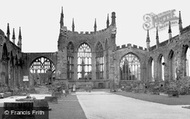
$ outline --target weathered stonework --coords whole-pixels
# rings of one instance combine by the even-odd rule
[[[42,53],[25,53],[21,52],[21,48],[17,46],[8,39],[8,36],[5,36],[4,32],[0,30],[0,67],[0,83],[5,85],[13,89],[19,87],[23,87],[23,76],[29,76],[30,80],[30,85],[33,86],[36,79],[38,75],[31,75],[30,70],[30,66],[37,58],[42,57],[48,58],[55,66],[55,79],[61,81],[66,81],[71,86],[74,84],[78,85],[82,85],[91,84],[95,88],[100,88],[100,86],[104,88],[108,88],[114,84],[119,85],[121,81],[120,67],[121,59],[128,54],[132,54],[136,56],[140,63],[140,81],[147,82],[152,81],[163,82],[162,75],[162,68],[164,65],[164,81],[180,80],[184,78],[187,74],[186,70],[186,52],[190,45],[190,25],[180,31],[180,34],[164,41],[156,45],[152,46],[148,46],[147,49],[140,46],[130,44],[119,46],[116,45],[116,38],[117,30],[115,18],[116,18],[114,11],[112,14],[112,24],[107,24],[107,28],[97,31],[95,27],[94,32],[83,32],[77,33],[72,27],[72,31],[68,30],[66,26],[63,25],[63,19],[60,23],[60,33],[58,37],[58,52]],[[86,43],[90,47],[92,55],[91,63],[92,67],[91,72],[92,78],[87,80],[78,80],[78,49],[82,43]],[[102,45],[103,49],[104,64],[103,65],[103,78],[99,80],[96,76],[96,47],[99,42]],[[73,59],[73,76],[70,80],[68,77],[68,59],[67,59],[69,55],[67,49],[69,43],[72,43],[74,48],[72,53]],[[154,72],[152,72],[151,64],[154,60]],[[161,62],[161,57],[165,58],[164,59],[164,63]],[[154,74],[154,81],[152,78]]]
[[[60,79],[65,80],[67,79],[67,59],[65,50],[61,51],[60,50],[57,54],[57,62],[56,75],[56,79]]]
[[[9,40],[7,36],[6,37],[4,33],[1,29],[0,31],[0,85],[1,85],[0,87],[4,87],[5,91],[11,89],[13,90],[17,88],[22,87],[22,70],[23,66],[22,62],[23,62],[22,56],[21,49],[14,44]]]

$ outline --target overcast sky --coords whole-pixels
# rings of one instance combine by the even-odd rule
[[[82,31],[93,31],[93,26],[96,17],[97,25],[97,30],[105,29],[106,25],[107,14],[111,16],[111,12],[116,12],[116,19],[117,29],[116,44],[119,46],[130,43],[140,46],[146,47],[146,32],[142,27],[144,22],[143,17],[146,14],[151,13],[158,14],[169,10],[176,9],[175,15],[178,16],[178,11],[181,11],[183,23],[183,27],[190,25],[190,10],[189,5],[187,0],[180,1],[168,0],[103,0],[1,0],[0,5],[0,28],[6,33],[7,22],[10,24],[11,34],[12,39],[12,29],[15,28],[16,37],[18,41],[18,31],[20,26],[22,30],[22,52],[53,52],[57,51],[57,44],[59,32],[59,24],[61,8],[63,5],[64,17],[64,23],[70,31],[71,30],[72,18],[74,18],[75,24],[75,30],[79,32]],[[160,42],[168,39],[168,32],[167,28],[159,32]],[[151,46],[155,44],[155,28],[150,31]],[[172,26],[173,36],[178,33],[178,26]]]

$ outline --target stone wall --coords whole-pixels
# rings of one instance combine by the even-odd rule
[[[56,74],[65,74],[65,78],[67,79],[67,47],[69,43],[72,43],[74,47],[74,54],[73,52],[74,60],[74,76],[73,80],[76,81],[78,80],[77,71],[77,56],[78,48],[79,48],[81,44],[85,43],[88,44],[91,49],[92,55],[92,78],[91,82],[93,82],[94,86],[97,86],[99,81],[99,83],[103,83],[106,87],[109,85],[104,83],[105,81],[110,80],[109,77],[113,77],[114,70],[112,69],[114,68],[113,64],[114,64],[112,60],[111,62],[112,53],[116,48],[115,39],[115,35],[117,34],[113,34],[113,29],[116,29],[116,27],[111,25],[107,28],[99,31],[93,32],[87,32],[83,33],[83,32],[80,33],[67,30],[66,26],[65,28],[64,26],[63,29],[61,29],[58,41],[58,48],[57,63],[57,67]],[[96,76],[96,50],[95,50],[97,43],[101,42],[99,43],[101,43],[103,47],[104,57],[105,58],[104,63],[104,70],[103,79],[97,79]],[[106,55],[107,57],[109,59],[106,59]],[[63,68],[64,66],[64,70],[62,70]],[[111,63],[112,61],[112,65]]]
[[[6,37],[4,33],[1,29],[0,32],[0,85],[1,85],[0,87],[5,87],[3,88],[8,90],[11,89],[13,90],[19,88],[23,86],[22,77],[22,72],[21,74],[23,67],[23,61],[22,56],[21,49],[9,40],[7,36]]]

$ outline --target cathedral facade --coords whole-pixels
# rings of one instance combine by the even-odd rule
[[[67,30],[67,27],[63,25],[63,13],[61,14],[60,27],[60,32],[58,42],[57,66],[56,70],[56,74],[57,78],[61,79],[65,79],[65,78],[70,82],[78,84],[76,85],[81,85],[87,82],[91,82],[95,87],[107,87],[111,77],[114,77],[114,64],[113,57],[114,59],[113,53],[115,52],[116,48],[115,39],[116,41],[116,25],[115,21],[116,17],[114,12],[113,12],[111,17],[112,17],[111,25],[109,22],[109,18],[108,16],[107,23],[107,28],[104,29],[99,31],[95,30],[97,29],[96,21],[95,20],[94,27],[94,31],[92,32],[83,32],[79,33],[75,31],[75,26],[73,20],[72,26],[72,30]]]
[[[47,53],[25,53],[21,51],[22,41],[21,32],[19,32],[18,44],[15,46],[14,36],[10,42],[10,35],[8,27],[6,36],[3,31],[0,31],[1,48],[0,77],[0,83],[10,88],[21,87],[24,83],[23,77],[28,78],[29,85],[32,86],[38,84],[56,81],[63,81],[67,82],[69,86],[75,85],[81,87],[87,84],[91,84],[95,88],[109,88],[115,85],[121,86],[123,84],[135,82],[158,82],[162,83],[177,80],[183,80],[184,78],[189,76],[189,64],[188,55],[190,43],[190,26],[183,28],[182,26],[181,13],[179,13],[179,34],[176,36],[172,36],[172,32],[171,25],[169,25],[168,32],[168,39],[162,42],[159,42],[158,29],[156,32],[156,45],[150,47],[150,41],[149,32],[147,29],[147,35],[145,41],[147,44],[146,48],[130,44],[119,46],[116,45],[117,34],[116,17],[116,12],[111,12],[111,20],[107,16],[106,27],[107,28],[97,31],[96,20],[94,26],[94,32],[81,32],[79,33],[75,31],[74,19],[72,25],[72,30],[69,30],[64,24],[64,15],[62,10],[60,20],[60,31],[58,39],[58,51]]]

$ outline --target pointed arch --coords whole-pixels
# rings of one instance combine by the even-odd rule
[[[150,57],[148,61],[148,68],[149,80],[151,81],[155,81],[154,68],[154,61],[152,57]]]
[[[96,44],[95,52],[96,50],[96,78],[99,79],[103,79],[104,67],[104,53],[102,44],[99,42]]]
[[[183,45],[182,54],[182,58],[184,66],[184,70],[185,68],[184,72],[184,76],[190,76],[190,47],[187,45]]]
[[[8,52],[6,44],[4,44],[3,47],[2,55],[2,59],[3,61],[7,61],[8,59]]]
[[[157,66],[158,70],[158,74],[159,80],[160,78],[163,82],[165,79],[165,75],[164,77],[165,71],[165,65],[164,56],[161,54],[160,54],[157,61],[158,61],[158,68]]]
[[[92,48],[90,44],[86,42],[81,42],[81,44],[80,42],[78,46],[77,44],[77,51],[79,51],[79,50],[81,47],[82,45],[82,47],[86,46],[84,47],[88,46],[92,53]]]
[[[176,78],[175,71],[176,70],[174,56],[174,51],[172,50],[171,49],[168,55],[168,61],[169,75],[169,80],[174,80]]]
[[[55,66],[52,61],[48,58],[43,56],[39,56],[41,57],[38,57],[34,60],[33,61],[30,66],[30,71],[31,77],[29,77],[33,80],[34,84],[34,85],[39,84],[48,84],[46,83],[51,84],[52,82],[52,80],[55,74]]]
[[[79,46],[77,56],[77,71],[78,79],[87,80],[87,79],[90,80],[92,79],[92,75],[91,77],[92,73],[92,51],[90,47],[87,43],[83,43]]]
[[[125,55],[121,58],[120,65],[120,74],[121,80],[139,80],[141,79],[140,74],[140,60],[137,55],[136,55],[133,53],[129,53]]]
[[[48,58],[41,56],[43,57],[39,57],[37,58],[31,63],[30,68],[30,73],[48,73],[46,72],[50,69],[53,73],[55,70],[55,66],[52,61]]]
[[[71,42],[69,42],[67,46],[67,52],[69,52],[73,53],[74,51],[74,44]]]
[[[98,42],[96,45],[95,49],[97,54],[95,55],[102,56],[103,54],[103,50],[104,52],[103,47],[103,46],[101,42]]]

